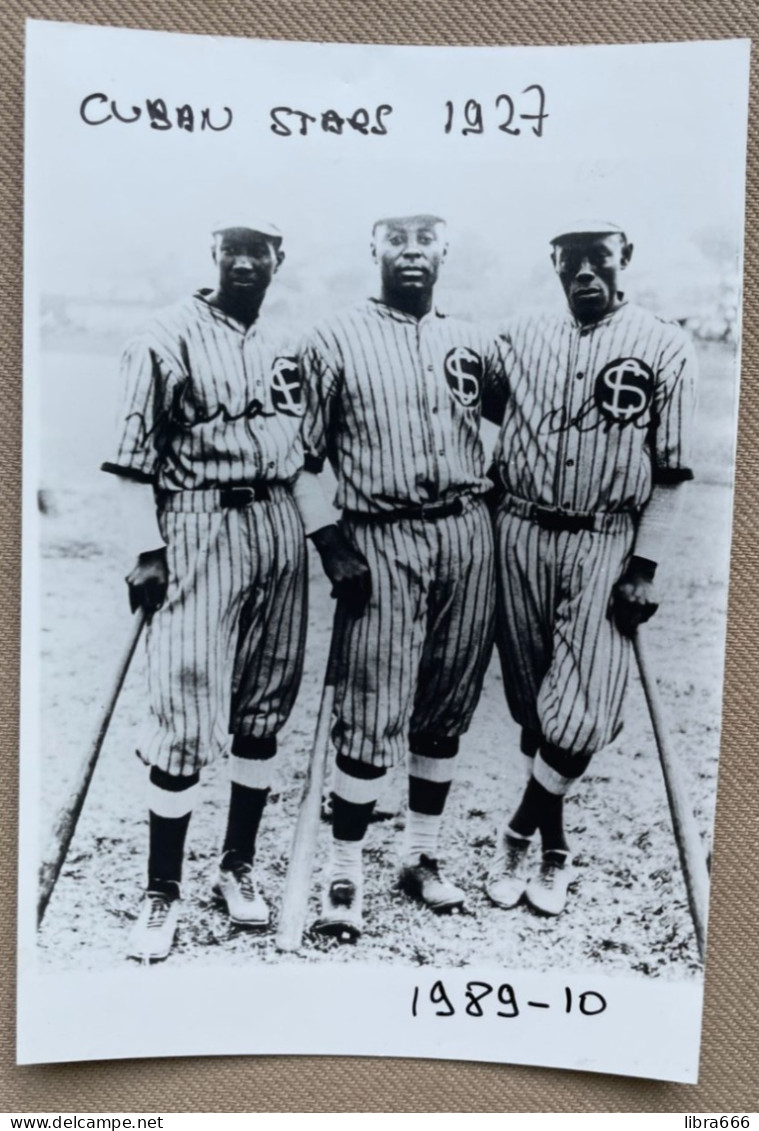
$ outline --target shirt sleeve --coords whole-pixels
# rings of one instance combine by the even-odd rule
[[[302,427],[302,435],[304,450],[304,467],[306,471],[318,474],[322,469],[326,458],[330,457],[331,445],[331,425],[336,409],[336,401],[340,380],[341,366],[336,347],[330,343],[329,337],[324,332],[316,331],[306,339],[299,352],[299,362],[305,395],[305,409]]]
[[[697,364],[693,343],[679,327],[673,327],[672,335],[665,344],[660,361],[654,397],[655,417],[655,434],[653,446],[654,462],[654,483],[666,485],[693,479],[693,437],[696,400]]]
[[[120,375],[123,392],[118,424],[118,438],[114,458],[102,464],[102,470],[144,482],[154,482],[169,435],[172,401],[181,380],[175,360],[162,351],[159,344],[147,333],[130,342],[125,349],[121,361]]]

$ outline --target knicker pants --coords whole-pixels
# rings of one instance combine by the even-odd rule
[[[608,614],[610,595],[629,558],[634,538],[633,520],[624,514],[609,532],[545,530],[531,521],[500,510],[495,525],[498,600],[496,635],[507,698],[513,718],[522,726],[539,732],[545,742],[570,753],[590,755],[610,743],[621,730],[631,642],[620,634]]]

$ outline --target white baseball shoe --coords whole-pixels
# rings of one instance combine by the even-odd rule
[[[404,863],[399,876],[399,886],[401,890],[437,914],[444,914],[464,909],[465,892],[441,873],[439,861],[422,853],[417,861]]]
[[[534,909],[546,915],[557,916],[565,909],[569,887],[575,878],[569,854],[563,851],[550,850],[544,852],[538,874],[529,881],[526,888],[526,899]]]
[[[180,899],[157,891],[147,891],[144,896],[138,917],[132,929],[129,944],[128,955],[144,962],[157,961],[167,958],[173,946],[178,924],[180,905]]]
[[[363,932],[363,916],[362,909],[363,899],[362,882],[354,878],[343,877],[331,879],[323,891],[321,915],[314,925],[313,929],[315,933],[329,937],[333,937],[342,943],[355,943]]]
[[[212,889],[212,893],[216,900],[225,905],[229,919],[233,924],[254,929],[266,929],[270,922],[270,909],[256,885],[251,864],[239,859],[231,859],[228,864],[224,858],[219,867],[216,880]]]
[[[506,833],[500,837],[500,848],[494,860],[487,879],[485,890],[490,900],[497,906],[504,909],[511,909],[519,903],[527,888],[529,875],[527,865],[527,861],[531,840]]]

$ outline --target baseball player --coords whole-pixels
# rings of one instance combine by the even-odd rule
[[[211,238],[218,283],[157,316],[127,347],[123,357],[124,400],[117,454],[103,469],[118,475],[127,510],[126,528],[140,556],[127,579],[132,609],[142,608],[148,617],[147,648],[150,725],[138,752],[149,769],[149,848],[147,890],[131,939],[130,955],[145,959],[166,958],[173,944],[178,920],[184,844],[202,768],[230,745],[231,788],[227,828],[213,892],[236,925],[264,928],[270,912],[255,882],[252,868],[256,838],[273,775],[278,732],[291,710],[301,677],[306,611],[306,563],[303,527],[290,490],[303,462],[299,434],[303,408],[297,361],[259,315],[268,288],[284,258],[281,233],[269,223],[246,221],[215,226]]]
[[[494,903],[508,909],[525,897],[540,912],[556,915],[564,909],[573,872],[563,822],[563,799],[569,787],[584,773],[593,755],[618,735],[629,665],[630,635],[658,609],[653,579],[679,508],[682,484],[690,478],[695,369],[692,347],[681,329],[626,301],[621,286],[634,250],[622,228],[608,222],[582,221],[562,230],[551,240],[553,264],[567,299],[568,313],[522,317],[505,332],[506,406],[495,457],[504,492],[495,523],[498,592],[497,635],[507,699],[514,718],[520,724],[529,782],[502,836],[486,890]],[[530,869],[529,847],[538,830],[543,854],[538,867]]]
[[[482,496],[489,488],[479,428],[483,388],[501,382],[498,344],[473,325],[443,315],[433,307],[433,292],[446,252],[445,222],[435,215],[417,214],[379,220],[373,227],[372,254],[380,273],[380,295],[322,323],[309,337],[301,353],[307,402],[303,428],[306,474],[318,474],[328,457],[337,478],[336,506],[343,512],[340,524],[307,529],[348,612],[336,698],[332,849],[317,931],[354,941],[362,930],[362,845],[386,769],[409,755],[408,813],[400,881],[405,892],[436,912],[449,911],[462,905],[463,893],[440,869],[437,842],[461,735],[468,729],[492,646],[494,589],[491,526]]]

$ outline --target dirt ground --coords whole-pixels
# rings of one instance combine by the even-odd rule
[[[566,805],[578,880],[570,908],[556,920],[538,917],[523,906],[508,912],[492,908],[483,892],[497,825],[516,802],[523,784],[517,732],[506,709],[497,665],[492,663],[474,724],[462,744],[458,775],[451,792],[441,851],[449,872],[467,891],[468,914],[441,919],[411,904],[393,887],[403,819],[403,772],[389,781],[387,801],[400,815],[372,825],[365,852],[367,891],[365,935],[355,948],[308,939],[291,962],[382,962],[459,967],[485,958],[506,968],[588,968],[678,979],[699,976],[700,967],[657,754],[637,678],[630,688],[625,729],[616,744],[599,754]],[[104,457],[113,386],[101,376],[115,368],[110,358],[59,353],[44,355],[43,465],[42,566],[42,722],[39,842],[44,853],[54,813],[68,792],[129,628],[118,527],[106,477],[95,470]],[[701,346],[702,384],[695,461],[698,475],[672,543],[670,564],[660,570],[661,611],[645,629],[674,743],[705,847],[710,848],[716,786],[724,638],[733,432],[729,347]],[[105,970],[125,962],[126,942],[144,881],[146,845],[145,771],[133,753],[137,728],[145,712],[144,667],[138,656],[116,712],[77,832],[39,935],[42,970]],[[257,936],[231,927],[211,903],[210,890],[223,831],[228,787],[224,762],[208,769],[190,829],[182,923],[171,966],[280,961],[272,933]],[[278,780],[270,798],[257,856],[262,889],[276,910],[280,898],[318,705],[332,608],[317,560],[313,557],[306,669],[299,701],[281,737]],[[323,824],[317,857],[312,911],[328,841],[328,827]],[[87,420],[74,422],[71,405],[91,407]]]

